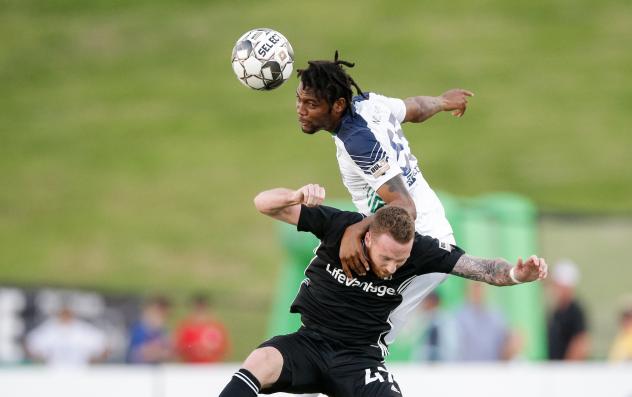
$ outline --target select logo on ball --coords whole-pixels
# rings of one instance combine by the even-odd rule
[[[293,69],[293,60],[294,56],[292,47],[288,40],[279,32],[266,28],[259,28],[248,31],[238,39],[233,49],[231,62],[235,74],[241,83],[250,88],[257,90],[270,90],[278,87],[290,77]]]

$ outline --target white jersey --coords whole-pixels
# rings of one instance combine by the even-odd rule
[[[406,116],[406,107],[403,100],[370,93],[366,95],[353,97],[351,112],[343,117],[333,137],[337,147],[337,157],[343,182],[352,196],[352,200],[359,212],[370,215],[386,203],[377,194],[377,190],[386,182],[397,175],[401,175],[416,206],[417,216],[415,224],[416,231],[423,235],[428,235],[450,244],[455,244],[452,229],[447,219],[441,202],[423,177],[416,158],[411,152],[408,142],[402,131],[401,124]],[[390,317],[393,327],[385,342],[390,343],[403,324],[409,312],[431,291],[448,276],[444,274],[433,273],[416,277],[411,286],[404,291],[402,305],[395,310]]]
[[[402,176],[415,203],[417,211],[416,231],[423,235],[428,235],[444,240],[453,234],[452,229],[446,218],[442,204],[421,173],[416,157],[412,154],[407,140],[402,131],[401,125],[406,113],[406,107],[402,100],[370,93],[367,98],[356,96],[352,102],[353,109],[352,113],[344,116],[334,136],[337,149],[337,157],[343,182],[351,194],[353,202],[359,211],[369,216],[384,205],[384,201],[377,195],[377,191],[385,182],[398,175]]]

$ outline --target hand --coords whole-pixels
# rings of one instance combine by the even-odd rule
[[[367,230],[369,222],[365,220],[347,227],[341,240],[341,245],[339,254],[343,271],[349,279],[353,278],[353,272],[363,277],[370,268],[368,259],[365,255],[362,240]]]
[[[440,97],[443,111],[452,111],[452,115],[458,117],[462,117],[466,111],[467,105],[467,98],[475,95],[471,92],[463,89],[451,89],[442,94]]]
[[[293,193],[291,201],[297,204],[303,204],[309,207],[315,207],[319,205],[324,201],[325,197],[325,189],[317,184],[309,184],[300,188]]]
[[[521,282],[528,282],[532,281],[541,280],[547,277],[548,271],[548,267],[544,259],[533,255],[523,262],[521,257],[519,258],[515,267],[514,274],[515,278]]]

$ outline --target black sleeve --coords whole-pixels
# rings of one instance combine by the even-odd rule
[[[363,217],[360,213],[344,211],[331,207],[326,206],[308,207],[301,204],[301,210],[297,226],[297,230],[310,232],[322,241],[327,237],[332,237],[339,238],[348,225],[361,221]]]
[[[462,249],[456,246],[438,240],[429,236],[423,236],[416,233],[410,260],[414,266],[417,274],[423,274],[435,272],[442,273],[451,273],[457,261],[465,253]]]

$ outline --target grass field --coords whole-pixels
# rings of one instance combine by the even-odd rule
[[[632,4],[615,0],[539,1],[519,3],[496,0],[440,3],[405,1],[394,4],[385,1],[300,3],[233,1],[150,1],[0,0],[0,278],[0,283],[74,285],[143,293],[163,291],[179,298],[198,288],[215,292],[220,313],[235,336],[234,360],[240,358],[261,338],[282,255],[272,222],[256,214],[251,199],[263,188],[319,182],[328,188],[329,197],[345,198],[329,136],[324,133],[311,137],[301,135],[294,113],[294,79],[274,92],[251,92],[239,84],[231,72],[229,58],[233,42],[247,29],[264,26],[282,31],[294,45],[297,67],[304,66],[307,59],[332,57],[337,48],[344,58],[358,63],[351,73],[363,89],[395,96],[438,94],[451,87],[471,88],[476,94],[463,120],[441,115],[423,125],[407,127],[406,134],[432,186],[463,197],[501,189],[525,194],[546,211],[632,214],[632,163],[628,158],[631,146],[632,70]]]

